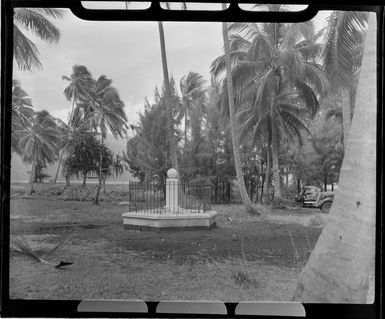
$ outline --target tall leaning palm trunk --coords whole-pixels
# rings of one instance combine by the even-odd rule
[[[60,154],[57,168],[53,182],[53,184],[56,184],[60,168],[63,159],[64,151],[64,147],[63,147],[60,152]],[[72,125],[71,124],[74,110],[75,102],[75,98],[73,98],[72,105],[72,107],[68,123],[68,126]],[[70,177],[66,176],[66,186],[69,186],[70,182],[69,178]],[[84,182],[83,180],[83,184],[85,184]]]
[[[241,158],[240,153],[240,133],[236,121],[235,117],[234,96],[233,86],[231,74],[230,59],[230,51],[229,47],[228,38],[227,23],[223,21],[222,26],[223,38],[224,42],[225,54],[226,74],[227,86],[229,105],[229,109],[231,132],[233,148],[234,160],[235,168],[241,196],[244,205],[246,209],[249,213],[260,214],[253,206],[247,192],[242,170]],[[222,5],[223,9],[227,8],[224,2]]]
[[[376,119],[377,94],[376,85],[376,22],[375,15],[370,13],[366,42],[358,86],[355,110],[340,176],[339,184],[329,218],[305,267],[300,276],[294,298],[303,302],[366,303],[369,275],[373,272],[375,247],[376,187]]]
[[[176,148],[177,146],[175,137],[174,133],[174,129],[172,109],[171,100],[171,91],[168,73],[165,42],[163,26],[162,22],[158,21],[158,25],[160,40],[161,53],[163,74],[164,78],[165,91],[166,105],[167,129],[168,131],[170,147],[171,163],[174,169],[178,170],[178,164]]]

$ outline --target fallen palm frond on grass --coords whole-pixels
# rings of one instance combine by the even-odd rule
[[[301,266],[302,261],[295,244],[292,237],[291,233],[289,229],[287,229],[287,230],[289,234],[290,238],[294,251],[294,260],[297,265],[297,266]]]
[[[49,261],[38,256],[32,249],[26,241],[20,238],[11,238],[10,241],[10,249],[23,254],[32,258],[39,262],[45,263],[50,265],[56,268],[61,268],[61,267],[73,264],[72,262],[58,261]],[[51,253],[56,250],[60,245],[61,247],[62,242],[55,246],[55,247],[45,254],[45,256]]]
[[[232,277],[237,285],[250,286],[255,287],[253,288],[258,288],[258,284],[257,280],[254,279],[248,266],[248,264],[244,250],[244,239],[245,238],[241,237],[241,251],[243,263],[243,268],[241,263],[239,266],[232,270]]]
[[[10,199],[12,199],[19,196],[23,195],[23,192],[18,192],[14,193],[14,194],[10,196]]]
[[[307,242],[308,248],[303,251],[301,255],[300,255],[299,251],[296,246],[294,242],[293,238],[289,229],[287,229],[292,245],[294,252],[294,261],[298,267],[304,267],[311,253],[312,253],[312,249],[309,238],[306,232],[304,232]]]

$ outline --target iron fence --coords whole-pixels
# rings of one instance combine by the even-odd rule
[[[147,183],[129,182],[129,211],[136,211],[134,212],[143,211],[147,211],[151,210],[155,213],[160,213],[162,212],[166,202],[166,190],[164,184],[154,183]]]
[[[137,212],[140,211],[155,213],[160,214],[165,212],[165,207],[170,205],[170,196],[166,197],[167,188],[168,186],[170,194],[178,194],[178,206],[181,212],[185,211],[196,212],[203,212],[211,209],[211,185],[170,183],[167,187],[165,184],[155,183],[151,183],[129,182],[129,211]]]
[[[207,184],[208,185],[202,184],[179,184],[179,189],[178,196],[179,194],[178,203],[179,207],[189,210],[201,212],[199,211],[206,211],[211,210],[211,185]]]
[[[212,183],[212,185],[211,200],[213,204],[229,204],[231,200],[231,185],[229,181],[225,179],[217,178],[215,178]]]

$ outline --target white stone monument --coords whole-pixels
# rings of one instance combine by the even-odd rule
[[[166,190],[166,205],[165,210],[170,213],[174,213],[178,212],[178,195],[179,185],[177,175],[178,177],[177,171],[172,168],[167,171]]]
[[[178,206],[178,193],[179,189],[178,174],[175,169],[172,168],[167,171],[166,190],[166,204],[159,214],[159,208],[151,210],[145,209],[133,212],[127,212],[122,214],[123,220],[123,227],[127,229],[192,229],[199,228],[210,229],[216,225],[216,218],[217,212],[211,210],[202,212],[197,209],[184,209]]]

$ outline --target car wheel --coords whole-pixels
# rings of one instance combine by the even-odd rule
[[[320,208],[322,212],[326,214],[329,213],[331,206],[332,206],[332,202],[326,202],[322,204],[321,208]]]

